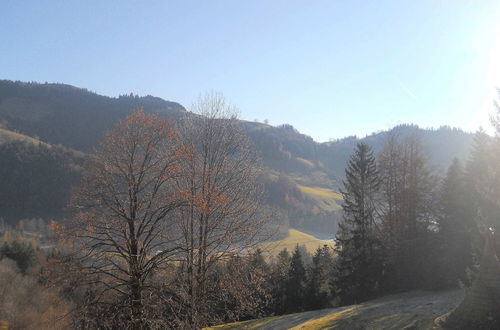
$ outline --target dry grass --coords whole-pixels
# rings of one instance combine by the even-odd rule
[[[300,162],[302,164],[306,166],[307,168],[312,169],[315,167],[314,163],[312,161],[299,157],[297,157],[296,160]]]
[[[436,318],[454,308],[463,298],[463,292],[459,290],[442,292],[411,292],[388,296],[356,305],[287,315],[224,325],[215,327],[221,329],[381,329],[439,329],[434,322]]]
[[[297,186],[301,192],[311,198],[320,209],[324,211],[329,212],[335,211],[340,209],[340,206],[338,202],[342,200],[342,196],[341,194],[330,189],[324,188],[306,186],[297,184]]]
[[[304,193],[313,197],[325,199],[329,199],[342,200],[342,196],[341,194],[330,189],[315,187],[311,187],[300,185],[298,185],[299,190]]]
[[[293,251],[297,245],[305,247],[309,253],[314,253],[317,248],[326,245],[333,247],[334,245],[333,240],[322,240],[315,237],[311,235],[307,234],[295,229],[289,229],[288,236],[281,240],[273,242],[268,242],[261,244],[260,248],[267,253],[272,256],[276,255],[285,248],[289,251]]]
[[[351,318],[356,316],[358,311],[358,306],[354,305],[354,306],[346,308],[334,313],[331,313],[325,316],[310,320],[296,326],[289,328],[294,330],[303,329],[325,329],[333,325],[337,322],[339,322],[343,319]]]
[[[206,330],[213,329],[220,329],[220,328],[228,330],[239,329],[258,329],[271,323],[285,318],[290,317],[290,315],[280,315],[282,316],[277,316],[265,318],[257,320],[252,320],[240,322],[230,323],[207,328],[205,328]]]
[[[47,146],[49,146],[49,145],[39,140],[19,133],[4,129],[0,128],[0,143],[4,143],[14,141],[23,141],[35,144],[37,144],[41,143]]]

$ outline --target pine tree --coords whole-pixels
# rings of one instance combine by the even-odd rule
[[[273,303],[273,309],[275,314],[280,315],[285,313],[286,291],[286,284],[290,267],[290,263],[291,259],[288,251],[286,248],[279,252],[277,257],[274,261],[271,266],[271,273],[270,280],[271,292]]]
[[[257,248],[252,254],[250,257],[250,266],[255,269],[257,269],[263,272],[267,273],[269,270],[269,266],[266,261],[263,255],[263,251],[259,248]]]
[[[307,285],[306,290],[306,298],[307,309],[311,310],[315,310],[328,307],[331,296],[331,290],[333,262],[333,258],[331,252],[331,248],[326,245],[322,247],[318,247],[312,259],[312,264],[308,271]]]
[[[474,220],[477,225],[477,230],[474,242],[474,250],[477,255],[481,254],[483,243],[478,232],[484,232],[490,227],[497,232],[500,227],[500,171],[498,166],[500,150],[500,142],[498,133],[494,140],[481,129],[475,135],[469,158],[466,165],[465,172],[467,189],[467,201],[469,206],[472,210]],[[496,253],[500,256],[500,239],[495,238],[495,242]]]
[[[500,263],[498,257],[500,253],[500,240],[497,232],[500,227],[500,170],[498,164],[500,160],[500,106],[496,102],[497,114],[492,119],[492,123],[497,131],[493,140],[481,130],[476,134],[470,158],[466,168],[468,188],[470,188],[478,231],[483,233],[484,239],[484,244],[478,273],[470,289],[466,291],[465,297],[461,304],[457,307],[445,321],[445,327],[459,329],[498,329],[500,325],[500,279]]]
[[[491,227],[492,223],[491,219],[495,219],[497,211],[492,202],[491,198],[495,189],[495,176],[494,172],[495,162],[493,158],[493,139],[484,132],[481,128],[475,135],[469,158],[466,165],[466,183],[469,188],[469,196],[473,205],[476,219],[482,227]]]
[[[456,286],[459,280],[466,281],[466,269],[472,266],[473,262],[473,252],[472,248],[473,236],[476,232],[476,228],[473,218],[473,212],[467,201],[467,188],[465,184],[465,180],[464,171],[458,159],[454,159],[447,172],[447,174],[443,181],[440,194],[440,214],[438,218],[438,239],[436,253],[438,253],[437,267],[441,270],[439,274],[441,278],[441,285],[448,287]]]
[[[304,310],[306,277],[306,272],[302,257],[302,254],[298,245],[297,245],[291,257],[290,266],[286,282],[285,301],[285,312],[290,313],[299,312]]]
[[[381,275],[380,243],[376,234],[376,223],[377,195],[380,184],[375,158],[370,147],[363,143],[359,143],[354,153],[348,162],[346,170],[346,178],[343,183],[345,188],[341,191],[343,198],[343,220],[339,225],[339,230],[336,237],[336,251],[338,255],[335,270],[335,282],[336,292],[344,305],[365,300],[373,296],[377,290]]]
[[[22,273],[26,273],[27,269],[32,266],[35,260],[35,253],[32,246],[27,244],[22,243],[18,241],[15,241],[11,244],[4,243],[0,250],[0,260],[5,257],[15,261],[17,265]]]

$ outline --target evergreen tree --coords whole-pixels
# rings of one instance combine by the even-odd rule
[[[304,310],[304,305],[306,278],[306,272],[302,257],[302,254],[298,245],[297,245],[291,257],[290,266],[286,282],[285,301],[285,312],[290,313],[299,312]]]
[[[307,309],[311,310],[315,310],[328,307],[331,296],[332,271],[333,267],[333,259],[330,248],[326,245],[321,248],[319,246],[312,259],[312,264],[308,271],[307,285],[306,290],[306,298]]]
[[[255,269],[257,269],[265,273],[269,272],[269,266],[265,260],[262,250],[258,247],[252,254],[250,257],[250,266]]]
[[[498,329],[500,325],[500,280],[500,263],[498,257],[500,253],[500,239],[498,239],[498,230],[500,226],[500,170],[498,165],[500,161],[500,106],[495,102],[497,113],[492,118],[492,123],[497,131],[493,140],[481,130],[476,134],[470,158],[466,168],[467,176],[467,183],[470,188],[478,231],[484,235],[484,246],[481,254],[479,270],[471,287],[466,293],[464,300],[445,320],[446,328],[463,329]]]
[[[473,204],[476,220],[484,227],[493,225],[491,220],[495,218],[497,211],[491,199],[492,194],[495,190],[495,178],[494,168],[496,164],[493,158],[493,139],[485,133],[481,128],[475,135],[469,158],[466,167],[466,183],[469,189],[470,202]]]
[[[380,256],[380,243],[376,233],[376,221],[377,195],[380,183],[375,158],[370,147],[363,143],[359,143],[346,168],[346,178],[343,183],[345,188],[341,191],[343,198],[343,220],[339,225],[339,230],[336,237],[336,251],[338,255],[335,270],[335,280],[336,292],[344,305],[365,300],[373,296],[378,288],[382,270]]]
[[[0,260],[5,257],[15,261],[17,265],[22,273],[26,273],[27,269],[32,266],[35,260],[35,253],[33,248],[31,244],[26,244],[16,241],[11,244],[6,243],[5,241],[3,245],[0,249]]]
[[[288,250],[285,248],[280,252],[271,266],[271,273],[270,280],[271,292],[273,303],[273,309],[275,314],[279,315],[285,313],[286,291],[286,284],[290,267],[290,263],[291,259]]]
[[[494,139],[488,135],[481,128],[475,135],[469,158],[466,165],[465,172],[465,177],[467,189],[467,202],[472,213],[472,217],[477,227],[473,242],[475,255],[480,255],[483,247],[483,241],[480,232],[484,233],[489,228],[495,229],[500,228],[500,189],[500,175],[498,168],[498,154],[500,151],[498,136]],[[500,240],[495,238],[496,253],[500,255]]]
[[[454,159],[447,172],[447,174],[442,183],[440,201],[440,214],[438,218],[438,240],[436,252],[439,256],[437,266],[440,270],[439,274],[441,278],[441,285],[448,287],[456,286],[459,280],[463,281],[466,280],[466,269],[472,266],[473,260],[472,241],[476,228],[473,218],[472,210],[467,201],[467,189],[465,182],[464,171],[458,159]]]

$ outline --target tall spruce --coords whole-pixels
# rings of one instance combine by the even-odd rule
[[[341,192],[343,197],[343,220],[339,225],[339,229],[336,238],[336,251],[338,256],[334,270],[335,275],[335,290],[343,304],[355,303],[366,300],[374,296],[378,289],[382,271],[382,263],[380,259],[380,243],[376,228],[377,199],[380,183],[376,162],[371,148],[363,143],[359,143],[349,161],[345,173],[344,188]]]
[[[470,158],[466,167],[467,182],[474,205],[475,219],[478,227],[478,231],[482,233],[484,243],[479,266],[479,271],[470,289],[466,291],[465,297],[461,304],[445,319],[445,327],[452,329],[500,329],[500,280],[500,263],[498,257],[500,253],[500,241],[498,233],[500,226],[500,170],[498,165],[500,160],[500,107],[496,101],[496,113],[492,118],[492,123],[496,130],[494,139],[481,130],[476,134]]]
[[[285,286],[286,286],[285,301],[285,312],[290,313],[299,312],[304,310],[305,300],[306,271],[304,264],[301,250],[297,244],[291,257],[290,266]]]
[[[484,243],[482,237],[479,233],[484,233],[488,228],[492,228],[495,232],[500,226],[500,174],[498,168],[498,155],[500,148],[498,135],[494,138],[486,134],[484,130],[480,129],[475,135],[469,158],[466,164],[465,171],[465,178],[467,189],[467,199],[468,207],[471,209],[472,217],[476,226],[476,234],[473,241],[474,251],[478,259],[482,252]],[[494,240],[497,255],[500,255],[500,239]]]
[[[271,288],[271,292],[273,303],[272,302],[274,313],[279,315],[285,313],[286,301],[286,283],[290,267],[290,263],[291,259],[290,254],[286,248],[281,251],[271,265],[271,274],[270,278]]]
[[[466,167],[466,183],[469,188],[469,197],[474,209],[475,218],[481,228],[492,227],[495,221],[498,210],[492,198],[496,189],[495,176],[495,169],[496,165],[493,157],[494,151],[494,140],[481,129],[475,135],[469,158]]]
[[[332,297],[331,294],[333,259],[330,246],[325,245],[322,247],[318,247],[312,259],[312,264],[308,270],[308,274],[306,290],[306,309],[313,310],[329,307],[329,302]]]
[[[438,219],[437,249],[434,251],[439,255],[436,266],[440,270],[438,274],[441,280],[439,284],[445,287],[452,287],[457,285],[458,281],[466,281],[466,269],[472,266],[473,262],[473,250],[472,248],[473,238],[476,232],[476,228],[473,218],[473,213],[467,198],[467,188],[465,182],[464,170],[459,160],[455,158],[447,172],[446,176],[443,180],[440,193],[440,213]]]

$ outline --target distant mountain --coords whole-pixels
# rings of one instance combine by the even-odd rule
[[[419,138],[433,168],[439,172],[444,172],[455,157],[463,161],[467,159],[472,142],[474,134],[465,132],[459,129],[443,126],[437,129],[422,129],[415,125],[410,125],[406,124],[397,126],[388,131],[384,131],[372,134],[363,138],[349,137],[333,142],[325,143],[330,151],[330,155],[334,155],[328,163],[332,166],[332,171],[343,171],[346,161],[356,144],[360,141],[367,143],[374,149],[375,153],[381,151],[390,133],[398,137],[403,138],[413,135]],[[343,160],[341,155],[344,155]]]
[[[317,143],[310,137],[300,133],[290,125],[282,125],[277,127],[256,123],[246,123],[247,130],[258,149],[262,152],[264,163],[269,167],[277,171],[288,173],[293,173],[298,182],[326,187],[338,187],[344,174],[344,167],[353,150],[357,143],[364,142],[369,144],[377,154],[382,148],[389,134],[393,134],[399,137],[404,138],[411,135],[419,138],[432,166],[439,172],[446,170],[453,158],[466,159],[473,139],[473,134],[465,132],[459,129],[444,126],[437,129],[422,129],[415,125],[399,125],[388,131],[384,131],[372,134],[363,138],[348,137],[331,142]]]
[[[82,151],[89,151],[102,137],[104,132],[110,129],[120,120],[137,109],[142,108],[147,112],[162,114],[176,119],[187,111],[179,104],[151,96],[139,97],[135,95],[124,95],[117,98],[102,96],[84,89],[62,84],[46,84],[15,82],[0,79],[0,125],[7,129],[14,130],[29,136],[36,137],[51,144],[59,144]]]
[[[80,154],[72,151],[88,152],[101,140],[103,134],[132,112],[140,108],[149,113],[155,113],[175,120],[191,115],[181,104],[150,96],[123,95],[116,98],[99,95],[84,89],[62,84],[47,84],[29,83],[0,80],[0,130],[0,152],[15,135],[24,136],[24,143],[16,144],[20,154],[26,154],[30,148],[20,147],[26,144],[29,138],[46,142],[48,146],[62,146],[56,154],[66,154],[70,164],[80,164]],[[243,126],[261,155],[265,170],[262,179],[267,189],[267,203],[277,210],[282,221],[286,225],[315,232],[335,232],[340,202],[338,192],[344,172],[344,166],[357,142],[362,141],[370,144],[377,153],[382,147],[389,132],[383,131],[362,138],[350,137],[327,143],[317,143],[310,137],[300,133],[292,126],[287,124],[275,127],[257,122],[242,121]],[[437,171],[444,171],[454,157],[466,159],[472,140],[472,134],[447,127],[442,127],[436,130],[421,129],[413,125],[401,125],[392,129],[393,133],[403,137],[412,134],[417,134],[428,153],[431,162]],[[11,190],[17,187],[4,185],[3,190]],[[59,183],[69,185],[75,182],[74,177],[66,183]],[[53,215],[60,216],[60,210],[55,210]],[[30,164],[34,168],[40,165],[34,162]],[[12,146],[8,155],[13,155]],[[60,191],[69,191],[69,186]],[[4,215],[0,206],[0,217]],[[2,131],[5,140],[2,145]]]

